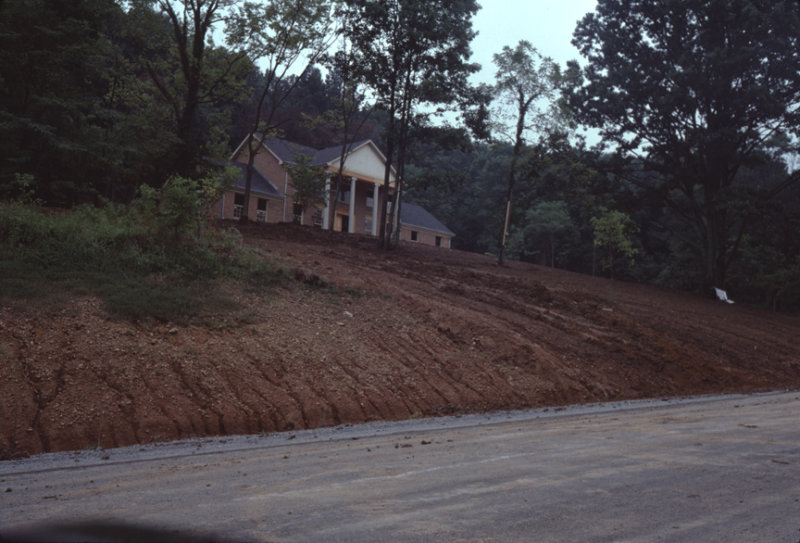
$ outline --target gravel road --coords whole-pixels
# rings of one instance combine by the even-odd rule
[[[195,440],[141,447],[51,454],[0,463],[0,541],[123,541],[120,531],[162,541],[373,542],[377,541],[540,542],[582,541],[587,542],[757,542],[798,543],[800,539],[800,392],[778,393],[608,404],[330,428],[303,432]]]

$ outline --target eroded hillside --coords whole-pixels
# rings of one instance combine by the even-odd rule
[[[266,294],[242,292],[238,310],[191,325],[132,323],[109,318],[96,298],[78,298],[58,310],[0,308],[0,455],[4,458],[47,451],[116,446],[194,436],[281,431],[363,421],[610,400],[800,387],[800,319],[685,294],[517,263],[499,269],[492,257],[411,245],[386,253],[375,249],[373,240],[285,226],[251,227],[244,232],[246,242],[264,248],[295,272],[298,282]]]

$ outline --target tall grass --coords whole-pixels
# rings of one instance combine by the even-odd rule
[[[287,274],[254,249],[243,247],[238,232],[216,230],[208,224],[207,202],[216,195],[197,182],[178,178],[168,183],[159,192],[145,187],[139,197],[131,206],[108,205],[102,208],[86,206],[66,211],[46,211],[32,205],[15,202],[0,202],[0,301],[9,302],[60,303],[75,294],[91,294],[101,297],[108,312],[121,317],[137,320],[151,319],[184,322],[208,309],[219,308],[225,301],[218,288],[221,283],[233,281],[259,287],[270,286],[286,279]]]

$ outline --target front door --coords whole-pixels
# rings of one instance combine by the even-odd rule
[[[345,232],[349,232],[349,216],[342,214],[337,214],[336,217],[335,231]]]

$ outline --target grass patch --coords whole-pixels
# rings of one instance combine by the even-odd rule
[[[169,206],[169,195],[163,192],[146,194],[130,206],[82,207],[67,211],[47,212],[34,206],[17,203],[0,203],[0,301],[14,305],[66,303],[73,295],[87,294],[100,297],[109,313],[118,317],[138,321],[152,319],[162,321],[185,322],[205,312],[230,310],[236,305],[221,293],[220,285],[232,283],[261,291],[286,281],[290,276],[260,252],[243,246],[238,232],[219,231],[211,227],[205,219],[204,207],[196,202],[197,196],[191,181],[181,180],[181,187],[167,187],[184,199],[177,211]]]

